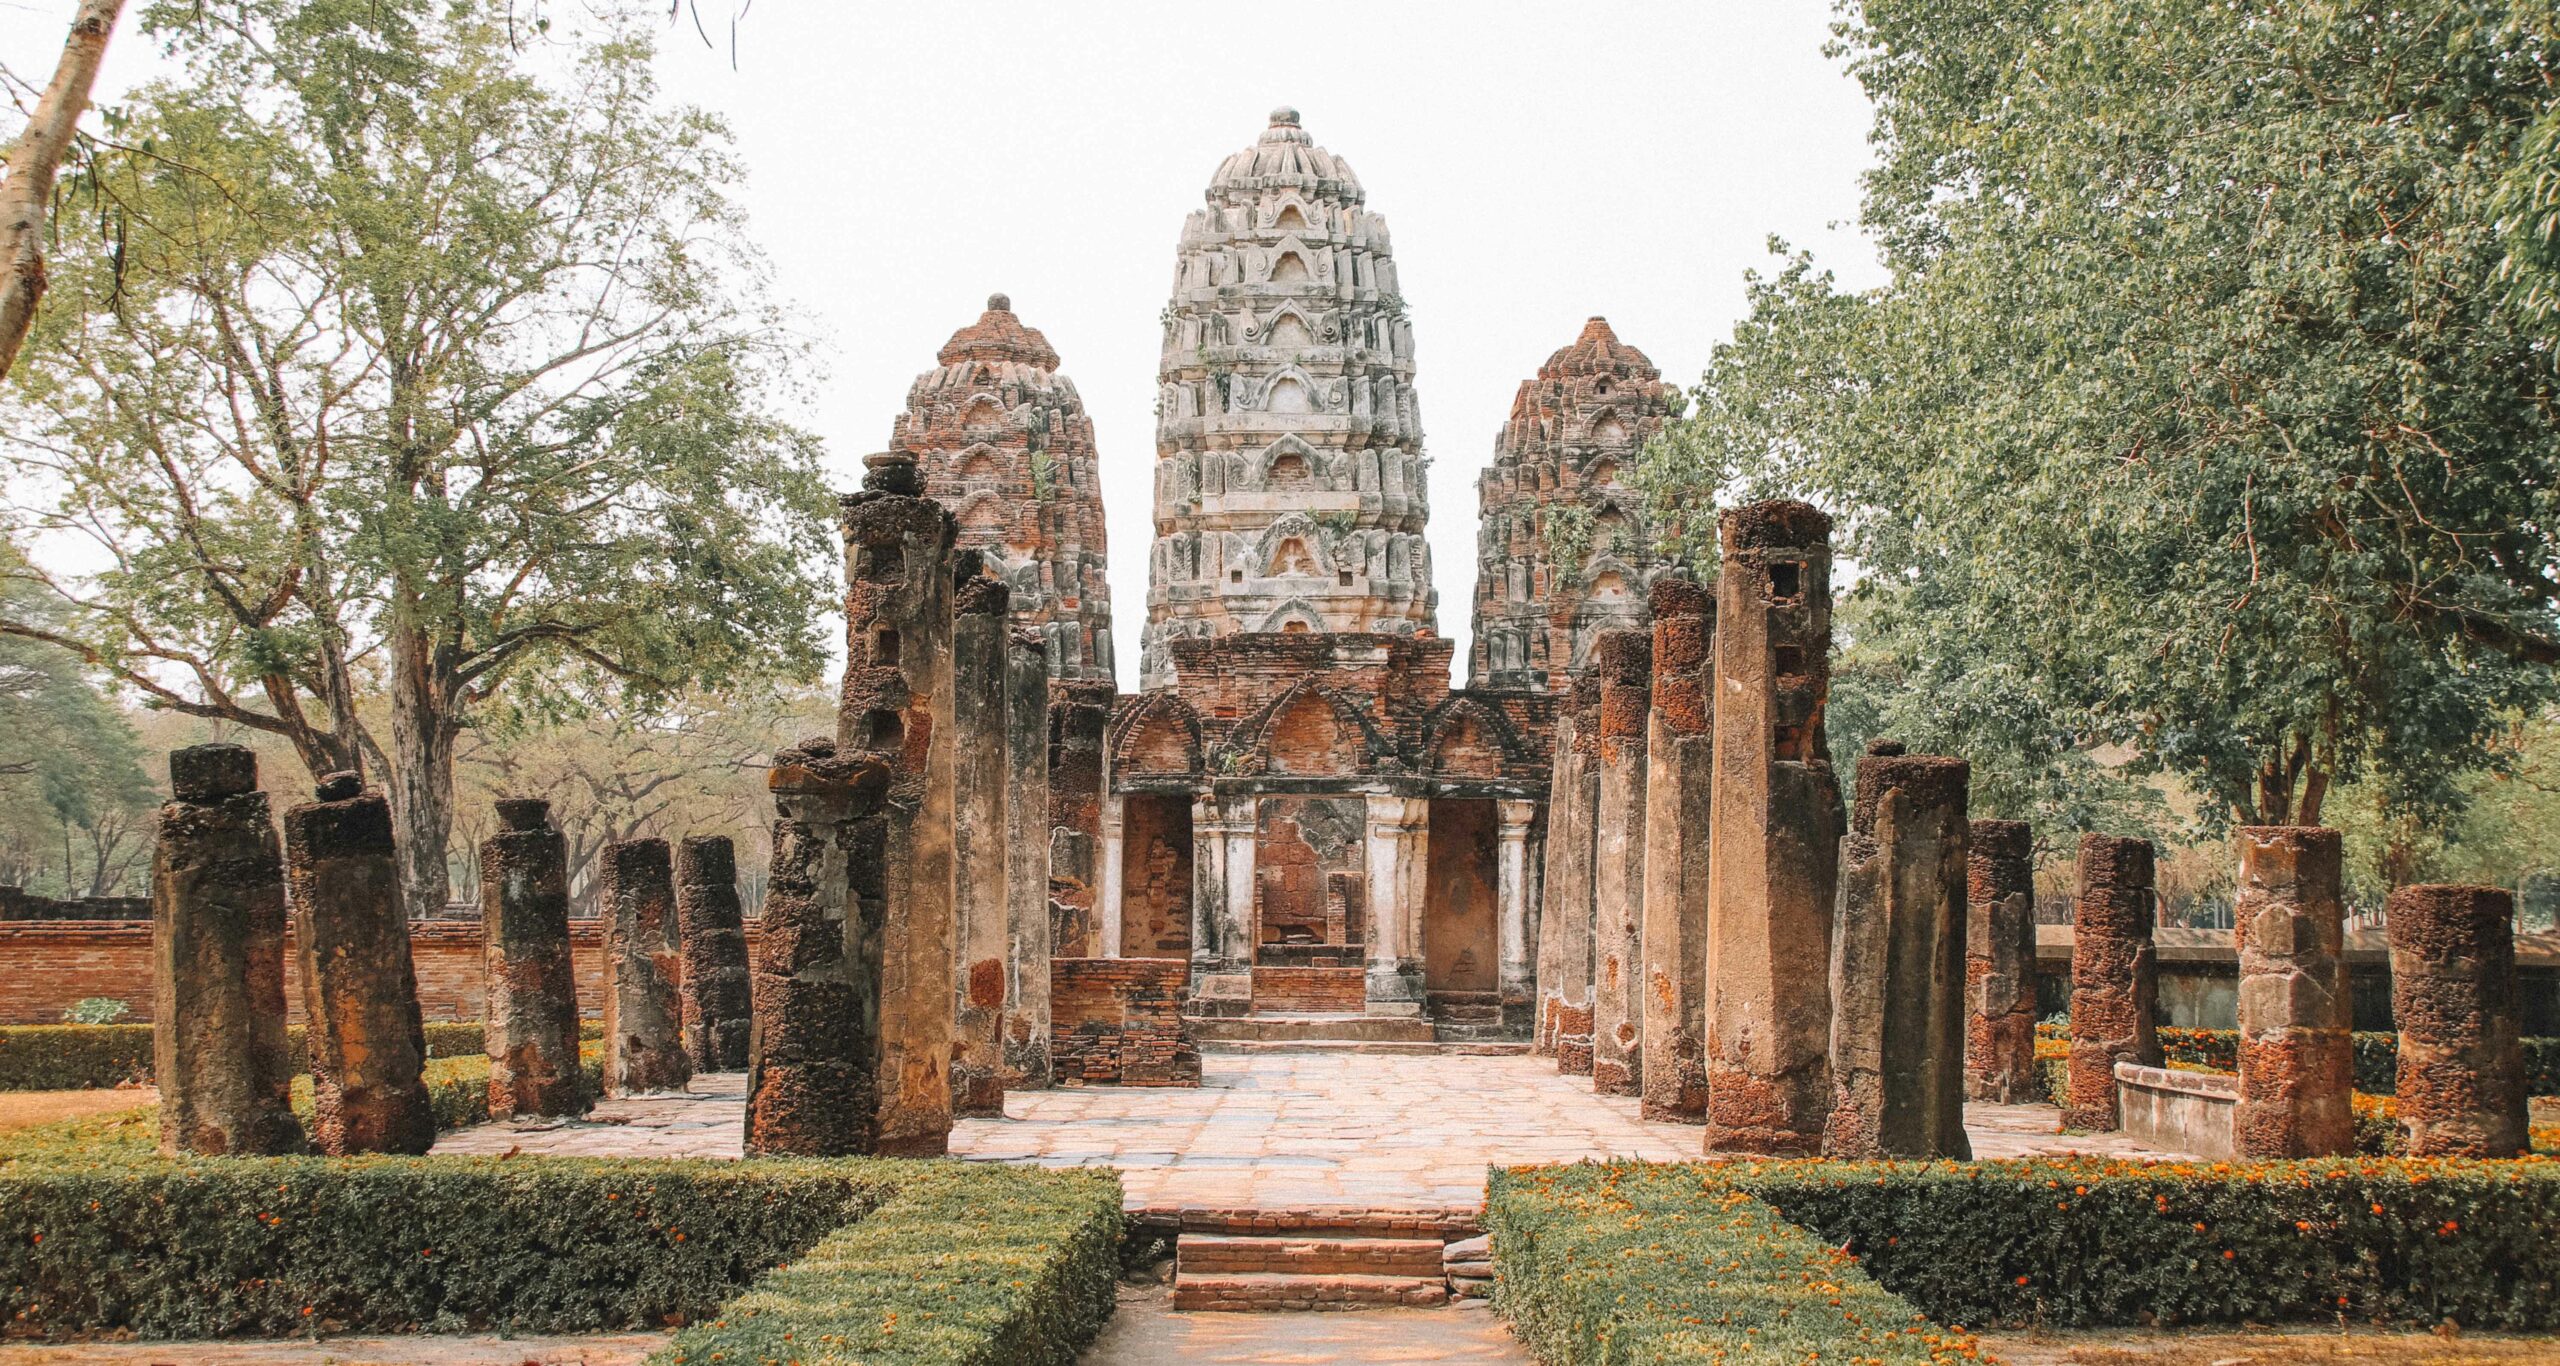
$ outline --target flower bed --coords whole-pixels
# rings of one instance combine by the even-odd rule
[[[87,1089],[150,1083],[153,1069],[153,1026],[147,1024],[35,1025],[0,1026],[0,1092]],[[484,1028],[475,1023],[428,1022],[424,1027],[429,1058],[459,1058],[485,1055]],[[290,1066],[297,1071],[308,1068],[302,1027],[289,1029]],[[592,1021],[582,1024],[582,1038],[601,1040],[601,1024]]]
[[[2238,1031],[2163,1027],[2157,1031],[2166,1062],[2229,1071],[2237,1069]],[[2387,1031],[2356,1031],[2351,1036],[2355,1090],[2377,1096],[2389,1096],[2396,1090],[2397,1034]],[[2522,1041],[2528,1095],[2560,1095],[2560,1037],[2528,1037]],[[2067,1057],[2067,1026],[2038,1025],[2038,1060]],[[2058,1069],[2044,1068],[2049,1078],[2058,1076]],[[2061,1095],[2057,1080],[2052,1095]]]

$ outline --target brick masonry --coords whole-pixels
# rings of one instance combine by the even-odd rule
[[[1361,1013],[1365,1007],[1365,974],[1362,968],[1280,967],[1256,967],[1253,971],[1253,1005],[1258,1013]]]
[[[1055,1079],[1063,1085],[1096,1084],[1191,1087],[1200,1085],[1202,1063],[1181,1016],[1189,963],[1181,960],[1058,958],[1051,961],[1052,1056]]]

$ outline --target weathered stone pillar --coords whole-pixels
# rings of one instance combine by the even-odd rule
[[[1047,817],[1053,955],[1060,957],[1117,956],[1101,944],[1109,936],[1116,944],[1118,908],[1116,897],[1106,899],[1105,889],[1119,878],[1119,864],[1104,851],[1105,737],[1116,694],[1108,680],[1057,683],[1051,690],[1048,704]]]
[[[2239,867],[2234,907],[2234,937],[2238,958],[2238,1069],[2241,1091],[2234,1122],[2235,1149],[2239,1157],[2276,1159],[2344,1155],[2355,1151],[2350,997],[2344,967],[2341,837],[2336,830],[2309,827],[2243,827],[2238,831]]]
[[[691,1075],[691,1065],[682,1041],[680,979],[682,969],[669,846],[664,839],[647,838],[606,844],[599,853],[601,902],[605,942],[604,1018],[606,1095],[617,1097],[684,1088]]]
[[[1367,797],[1366,845],[1368,882],[1366,1012],[1373,1015],[1420,1016],[1425,1006],[1423,967],[1423,909],[1427,893],[1429,800],[1372,794]]]
[[[1523,800],[1504,800],[1497,803],[1497,872],[1500,1006],[1504,1030],[1524,1035],[1531,1030],[1536,1004],[1532,910],[1533,887],[1529,843],[1537,816],[1537,803]]]
[[[2506,890],[2483,886],[2415,885],[2393,890],[2385,904],[2397,1034],[2396,1104],[2406,1156],[2500,1158],[2522,1155],[2528,1147],[2527,1104],[2521,1053],[2518,974],[2514,946],[2512,897]]]
[[[1607,630],[1594,642],[1595,671],[1600,685],[1599,780],[1594,884],[1595,930],[1593,1009],[1593,1087],[1600,1094],[1635,1095],[1641,1092],[1642,961],[1649,728],[1652,670],[1650,633],[1637,630]]]
[[[1713,965],[1707,1026],[1708,1150],[1798,1156],[1818,1152],[1832,1095],[1828,1061],[1830,932],[1842,822],[1838,784],[1828,760],[1824,727],[1830,636],[1830,518],[1802,502],[1765,502],[1727,511],[1721,518],[1722,562],[1718,587],[1708,961]]]
[[[737,894],[734,847],[727,836],[688,836],[677,847],[675,870],[679,936],[683,954],[681,1025],[685,1050],[695,1072],[736,1072],[748,1066],[753,1011],[741,902]]]
[[[870,1154],[877,1150],[880,1091],[880,993],[884,962],[887,820],[881,809],[889,779],[887,764],[875,756],[842,753],[830,739],[814,738],[777,753],[767,781],[777,807],[773,853],[759,940],[752,961],[754,1022],[750,1050],[745,1141],[746,1155],[836,1156]]]
[[[882,808],[885,824],[878,1151],[889,1156],[932,1156],[946,1152],[951,1118],[950,1062],[954,1047],[955,887],[955,698],[952,660],[954,519],[924,492],[912,456],[896,452],[868,457],[865,491],[841,502],[847,557],[848,662],[839,714],[838,749],[881,762],[889,778]]]
[[[2036,965],[2032,832],[2027,822],[1975,819],[1969,830],[1967,949],[1968,1036],[1966,1046],[1967,1098],[2010,1105],[2043,1100],[2035,1063]]]
[[[294,936],[306,1011],[306,1044],[316,1092],[312,1146],[332,1156],[377,1152],[419,1154],[431,1146],[436,1131],[423,1078],[425,1044],[389,807],[381,793],[364,790],[356,773],[340,771],[320,780],[315,802],[290,808],[284,818],[286,860]]]
[[[1012,636],[1006,662],[1006,835],[1007,977],[1002,1034],[1002,1084],[1005,1090],[1048,1088],[1052,1083],[1050,1053],[1050,967],[1052,958],[1051,873],[1052,846],[1049,807],[1050,711],[1046,648],[1039,634],[1027,631]],[[1089,860],[1094,841],[1084,840]]]
[[[1704,1059],[1707,964],[1706,952],[1713,741],[1711,654],[1714,627],[1713,602],[1704,589],[1685,576],[1658,577],[1648,594],[1652,619],[1652,679],[1644,842],[1646,863],[1642,931],[1642,1116],[1661,1121],[1704,1122],[1706,1105]]]
[[[955,922],[958,952],[954,997],[954,1045],[950,1068],[953,1112],[959,1116],[1002,1116],[1003,1028],[1007,994],[1011,888],[1007,841],[1008,726],[1006,716],[1010,594],[1003,583],[985,576],[978,551],[960,551],[953,602]]]
[[[1077,922],[1066,907],[1058,905],[1053,892],[1053,953],[1055,957],[1119,957],[1123,955],[1124,845],[1122,801],[1118,796],[1106,793],[1103,803],[1100,854],[1100,887],[1090,917],[1094,933],[1088,942],[1092,951],[1084,954],[1065,953],[1066,940],[1056,937],[1069,932]],[[1062,841],[1053,842],[1053,855],[1064,846]]]
[[[160,811],[152,877],[154,1048],[162,1154],[266,1156],[304,1152],[305,1136],[291,1108],[283,978],[287,913],[281,855],[267,800],[257,789],[256,755],[240,745],[210,744],[179,749],[169,756],[172,799]]]
[[[2078,891],[2074,914],[2073,985],[2070,999],[2071,1041],[2063,1122],[2067,1128],[2109,1132],[2119,1127],[2117,1087],[2113,1071],[2118,1060],[2156,1068],[2164,1062],[2152,1014],[2157,991],[2157,965],[2154,944],[2154,852],[2148,840],[2084,834],[2078,850]]]
[[[1599,774],[1599,685],[1587,672],[1573,679],[1571,694],[1556,719],[1554,773],[1550,789],[1537,959],[1539,1010],[1533,1049],[1554,1056],[1561,1075],[1589,1075],[1592,1069],[1592,990],[1595,977],[1594,875]]]
[[[490,1060],[489,1105],[491,1116],[572,1116],[586,1113],[594,1103],[579,1060],[579,1014],[570,944],[565,839],[550,821],[547,800],[508,797],[495,803],[501,828],[479,847],[486,1001],[483,1045]]]
[[[1205,1016],[1242,1016],[1250,1011],[1252,997],[1254,902],[1258,800],[1252,793],[1218,795],[1213,793],[1195,798],[1193,812],[1195,851],[1189,1013]]]
[[[1823,1149],[1831,1157],[1969,1158],[1963,1124],[1968,766],[1962,759],[1906,755],[1894,741],[1876,741],[1858,765],[1851,829],[1843,841],[1831,960],[1833,1102]]]

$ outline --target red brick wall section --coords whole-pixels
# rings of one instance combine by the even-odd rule
[[[1303,1013],[1362,1013],[1365,1009],[1365,972],[1363,968],[1257,967],[1253,970],[1253,1002],[1256,1012]]]
[[[149,1022],[152,1011],[150,928],[147,921],[30,921],[0,923],[0,981],[10,984],[0,995],[0,1024],[59,1024],[65,1009],[85,998],[102,997],[126,1001],[132,1022]],[[479,1021],[485,1006],[482,930],[478,921],[411,921],[411,942],[423,1017],[430,1021]],[[601,921],[587,919],[571,921],[571,941],[581,1013],[591,1019],[600,1016],[602,977]],[[302,1021],[302,990],[288,936],[285,969],[289,1021]],[[760,935],[759,923],[746,921],[750,950]]]
[[[1182,1020],[1181,1007],[1188,979],[1187,960],[1056,958],[1051,961],[1052,1060],[1056,1079],[1063,1085],[1114,1084],[1136,1086],[1196,1087],[1201,1083],[1201,1058]]]

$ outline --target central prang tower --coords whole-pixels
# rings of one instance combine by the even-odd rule
[[[1413,633],[1433,627],[1435,600],[1424,532],[1429,510],[1413,376],[1413,343],[1383,218],[1364,208],[1362,190],[1349,165],[1310,141],[1294,109],[1280,108],[1258,142],[1224,161],[1182,233],[1171,301],[1165,309],[1148,613],[1142,644],[1141,688],[1158,690],[1174,683],[1171,640],[1248,633]]]

